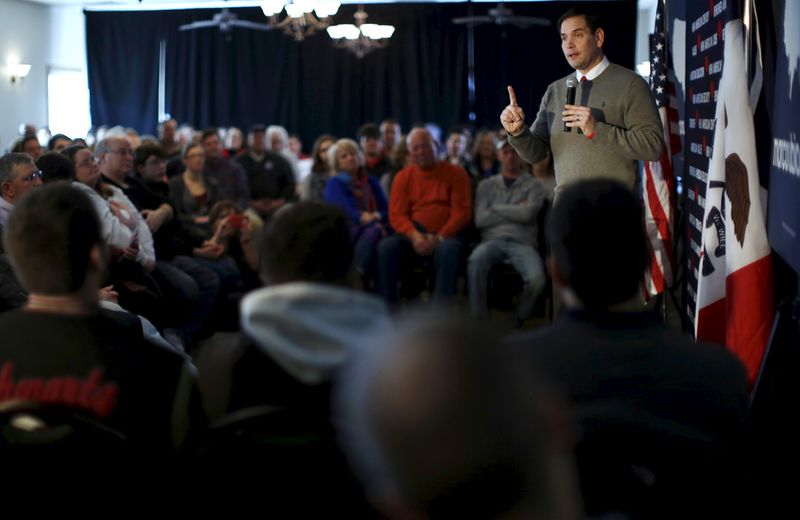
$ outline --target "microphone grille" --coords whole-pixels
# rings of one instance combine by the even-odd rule
[[[566,84],[567,88],[576,88],[578,83],[576,78],[573,76],[571,76],[566,79]]]

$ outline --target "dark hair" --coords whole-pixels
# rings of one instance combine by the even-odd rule
[[[56,142],[59,140],[66,140],[70,142],[71,144],[72,140],[69,137],[63,134],[55,134],[49,140],[47,145],[47,149],[51,151],[54,150]]]
[[[52,183],[39,189],[30,191],[18,203],[10,217],[4,240],[11,262],[24,287],[30,292],[54,295],[73,293],[81,288],[85,283],[92,247],[103,244],[100,226],[93,204],[85,194],[65,183]]]
[[[266,133],[266,126],[263,124],[255,124],[250,127],[249,132],[250,135],[253,135],[257,133]]]
[[[602,21],[599,15],[595,12],[582,7],[572,7],[558,18],[556,28],[560,35],[561,26],[564,20],[574,17],[583,17],[586,21],[587,26],[592,33],[596,32],[596,30],[603,27]]]
[[[380,134],[379,127],[372,123],[366,123],[361,126],[358,130],[357,134],[359,138],[369,138],[380,139]]]
[[[60,151],[60,153],[69,159],[71,163],[75,166],[75,156],[79,151],[84,149],[88,149],[88,147],[80,144],[74,144]]]
[[[219,133],[217,128],[213,127],[209,127],[209,128],[204,129],[201,135],[201,139],[200,142],[202,143],[208,138],[213,135],[213,136],[217,136],[219,139]]]
[[[565,277],[566,281],[587,308],[602,309],[632,298],[639,289],[647,260],[641,205],[629,188],[616,181],[605,179],[596,179],[576,183],[568,186],[559,194],[551,211],[548,223],[548,231],[552,255],[561,274]]]
[[[261,251],[262,266],[261,273],[265,281],[271,285],[300,281],[304,281],[349,286],[353,275],[353,253],[347,219],[340,209],[322,203],[309,201],[293,204],[278,211],[269,221],[262,240],[263,247]]]
[[[42,182],[45,183],[62,180],[70,180],[75,178],[75,167],[72,161],[64,155],[58,152],[51,151],[42,155],[36,162],[36,166],[42,173]]]
[[[38,139],[35,134],[26,134],[15,142],[11,150],[12,152],[17,153],[24,153],[24,147],[25,143],[32,140],[38,143]]]
[[[162,159],[166,158],[164,151],[158,144],[146,142],[140,145],[134,153],[133,160],[133,167],[135,171],[138,166],[143,166],[149,157],[153,156]]]
[[[322,144],[326,141],[336,142],[335,136],[328,134],[322,134],[315,141],[312,148],[312,155],[313,161],[311,171],[319,173],[326,172],[330,170],[329,162],[323,161],[319,158],[319,154]]]

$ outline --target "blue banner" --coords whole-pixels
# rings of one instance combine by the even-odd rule
[[[800,273],[800,191],[800,87],[800,32],[797,27],[800,22],[800,3],[795,0],[776,0],[774,4],[776,24],[775,30],[776,38],[775,96],[774,100],[768,217],[768,233],[771,246],[796,272]]]

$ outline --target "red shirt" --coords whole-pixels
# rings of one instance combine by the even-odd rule
[[[471,186],[468,174],[461,168],[439,160],[433,169],[425,171],[414,164],[399,171],[392,185],[389,208],[389,219],[394,230],[409,237],[415,229],[414,223],[419,223],[428,233],[435,233],[446,238],[455,236],[468,225],[472,216],[472,205]]]

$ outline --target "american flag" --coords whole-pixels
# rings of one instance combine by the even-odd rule
[[[673,255],[674,219],[676,203],[676,189],[671,157],[681,150],[678,121],[677,103],[674,84],[668,79],[669,57],[667,50],[665,0],[660,0],[657,10],[654,33],[651,37],[650,84],[661,118],[666,146],[659,160],[655,162],[646,161],[644,165],[644,178],[642,184],[645,215],[645,229],[650,245],[650,258],[644,280],[645,294],[652,296],[657,295],[673,284]]]

